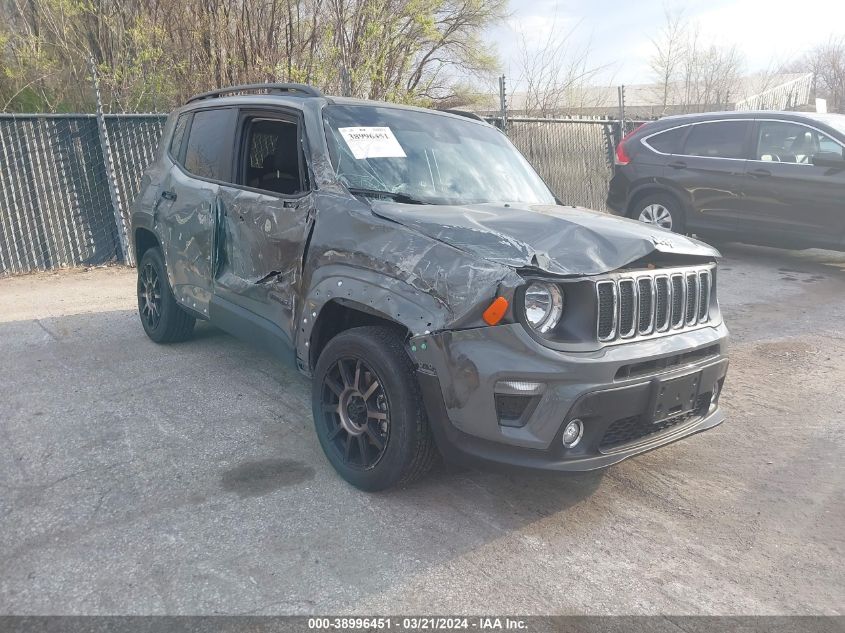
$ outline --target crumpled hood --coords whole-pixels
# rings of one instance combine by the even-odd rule
[[[398,204],[394,202],[376,201],[372,206],[374,214],[414,229],[425,235],[488,260],[516,268],[536,268],[552,274],[571,275],[595,275],[615,270],[656,251],[661,253],[707,257],[718,257],[720,252],[705,243],[639,222],[581,208],[551,205],[511,206],[484,204],[460,206]]]

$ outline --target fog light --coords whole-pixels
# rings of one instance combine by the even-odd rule
[[[576,419],[569,422],[564,429],[562,440],[564,447],[568,448],[572,448],[579,443],[583,435],[584,426],[582,420]]]
[[[711,406],[716,404],[720,393],[720,385],[717,381],[714,385],[713,389],[711,393]]]

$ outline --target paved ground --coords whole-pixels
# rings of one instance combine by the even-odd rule
[[[720,281],[722,304],[733,333],[732,367],[723,401],[730,420],[721,427],[599,473],[573,477],[525,472],[496,473],[445,467],[410,489],[375,495],[360,493],[339,480],[324,460],[312,430],[307,381],[261,353],[205,326],[190,343],[162,348],[146,340],[133,310],[134,271],[111,269],[0,279],[0,613],[31,614],[412,612],[838,614],[845,612],[843,467],[845,391],[845,256],[817,251],[801,253],[733,246],[728,247]]]

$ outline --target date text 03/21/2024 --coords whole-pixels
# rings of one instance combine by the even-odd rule
[[[520,618],[500,617],[479,617],[475,618],[459,617],[406,617],[400,618],[378,617],[321,618],[317,617],[308,619],[308,629],[313,630],[354,630],[358,629],[371,630],[386,630],[413,631],[436,630],[526,630],[526,622]]]

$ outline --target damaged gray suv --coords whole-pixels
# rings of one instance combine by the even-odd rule
[[[361,489],[379,490],[422,476],[437,455],[563,471],[594,470],[719,424],[725,418],[717,404],[727,369],[726,332],[716,295],[716,251],[701,242],[633,221],[562,205],[500,130],[469,115],[327,96],[298,83],[235,86],[196,96],[169,117],[155,162],[147,169],[132,214],[132,237],[138,264],[138,307],[143,328],[152,340],[163,344],[188,339],[198,318],[254,343],[292,363],[313,380],[313,415],[318,439],[329,461],[342,477]]]

